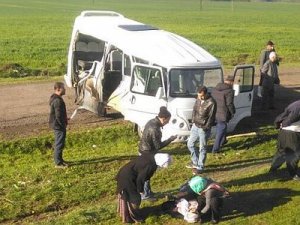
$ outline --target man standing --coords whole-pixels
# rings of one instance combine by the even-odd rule
[[[217,125],[216,126],[216,136],[214,144],[212,151],[212,153],[217,153],[219,152],[222,145],[227,142],[226,137],[227,124],[229,120],[233,118],[235,112],[234,99],[234,91],[232,87],[234,81],[234,77],[230,76],[229,76],[225,79],[224,83],[219,83],[212,91],[212,96],[215,100],[217,105],[216,118]]]
[[[261,52],[260,59],[260,68],[261,70],[263,66],[268,59],[269,61],[269,56],[271,52],[275,52],[274,43],[270,40],[269,40],[266,45],[266,49],[265,49]],[[277,60],[277,65],[279,65],[279,63]]]
[[[261,70],[264,64],[269,60],[269,56],[271,52],[275,52],[274,43],[270,40],[269,40],[266,45],[266,49],[262,50],[260,57],[260,79],[258,89],[258,93],[259,97],[262,97],[262,86],[263,76],[261,72]],[[279,66],[279,60],[276,61],[277,66]]]
[[[206,158],[206,154],[207,142],[210,135],[211,129],[215,122],[215,116],[217,107],[214,99],[210,95],[207,91],[207,88],[204,86],[198,88],[198,95],[193,110],[192,118],[193,124],[191,129],[191,133],[187,143],[187,146],[191,154],[192,163],[186,166],[187,168],[191,168],[195,169],[195,173],[201,173],[204,169],[204,165]],[[199,151],[196,151],[195,147],[195,143],[199,138]]]
[[[62,96],[65,95],[65,90],[64,83],[60,82],[56,82],[54,85],[54,92],[51,96],[49,101],[50,109],[49,125],[54,131],[55,140],[54,149],[54,161],[57,169],[58,168],[64,168],[68,167],[68,165],[63,159],[63,149],[65,145],[66,131],[67,124],[68,122],[66,110],[66,107],[63,99]]]
[[[161,131],[162,127],[169,123],[170,117],[171,119],[171,114],[167,109],[166,107],[162,106],[159,112],[157,117],[148,121],[144,129],[139,145],[139,152],[141,155],[146,154],[155,154],[161,149],[169,144],[174,140],[178,137],[176,136],[172,136],[166,140],[165,141],[161,141],[162,136],[162,132]],[[151,190],[150,184],[150,180],[145,181],[144,190],[144,194],[143,192],[142,200],[148,199],[153,197],[153,193]]]
[[[262,78],[262,85],[263,89],[262,98],[262,109],[266,109],[267,104],[269,109],[274,109],[274,84],[279,84],[280,82],[278,75],[278,70],[276,62],[276,57],[277,57],[275,52],[271,52],[269,55],[269,58],[263,66],[261,70]]]
[[[270,172],[274,172],[286,161],[288,171],[291,177],[295,180],[300,181],[300,177],[297,172],[299,159],[300,159],[300,99],[287,106],[284,112],[277,116],[275,120],[275,125],[277,129],[280,129],[278,136],[277,151],[273,158],[270,170]]]

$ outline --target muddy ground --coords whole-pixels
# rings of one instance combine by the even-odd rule
[[[53,82],[43,82],[41,83],[4,85],[0,85],[0,94],[1,98],[0,105],[0,139],[9,139],[23,137],[40,135],[51,131],[48,126],[48,119],[49,109],[48,100],[53,91]],[[256,97],[254,100],[253,117],[246,119],[239,124],[238,129],[234,132],[242,132],[249,131],[256,128],[261,125],[272,124],[274,117],[282,111],[284,107],[293,101],[300,99],[300,68],[284,69],[280,67],[280,73],[281,85],[277,87],[276,96],[276,110],[268,111],[259,111],[259,103],[260,99]],[[77,114],[70,122],[68,130],[79,130],[83,128],[90,128],[113,125],[117,123],[124,123],[121,115],[113,111],[109,111],[107,117],[100,117],[88,111],[80,110]],[[66,104],[69,117],[77,107],[74,103],[74,91],[71,89],[67,89],[67,93],[64,97]],[[255,83],[258,83],[258,77],[255,77]]]

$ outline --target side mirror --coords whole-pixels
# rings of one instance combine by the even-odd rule
[[[234,92],[234,96],[238,96],[240,92],[240,85],[238,84],[234,84],[233,87]]]
[[[163,87],[159,87],[157,90],[155,97],[158,99],[159,99],[163,98],[164,92],[163,91]]]

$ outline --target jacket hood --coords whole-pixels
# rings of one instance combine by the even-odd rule
[[[217,84],[217,85],[215,89],[219,91],[223,91],[229,89],[231,90],[233,88],[228,84],[224,83],[221,83]]]

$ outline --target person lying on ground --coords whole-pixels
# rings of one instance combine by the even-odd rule
[[[177,215],[173,212],[177,212],[183,215],[183,218],[188,222],[199,222],[206,217],[210,219],[213,224],[215,224],[219,222],[221,218],[221,211],[223,203],[223,198],[229,197],[229,193],[222,185],[211,179],[203,177],[196,175],[186,183],[182,185],[179,191],[176,195],[169,197],[174,200],[172,200],[162,204],[162,209],[168,212],[172,211],[173,215]],[[197,209],[195,212],[195,206]]]

